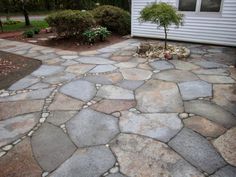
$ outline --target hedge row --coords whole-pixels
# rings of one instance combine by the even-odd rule
[[[81,37],[83,33],[84,32],[89,29],[98,25],[105,27],[109,30],[115,33],[123,35],[131,33],[130,32],[131,24],[131,17],[129,13],[117,7],[112,6],[108,5],[104,5],[106,6],[100,6],[91,11],[68,10],[58,12],[48,16],[46,20],[51,27],[56,31],[59,36],[68,37]]]

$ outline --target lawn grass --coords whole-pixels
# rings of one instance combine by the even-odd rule
[[[32,20],[31,22],[31,26],[25,26],[25,24],[26,23],[22,22],[16,24],[10,25],[3,25],[3,30],[4,32],[19,31],[23,31],[35,28],[36,27],[41,29],[49,27],[48,26],[48,25],[46,21],[44,20]]]

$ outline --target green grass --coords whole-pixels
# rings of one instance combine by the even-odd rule
[[[35,28],[36,27],[41,29],[49,27],[48,26],[48,25],[46,21],[44,20],[39,20],[37,21],[31,21],[31,26],[25,26],[25,24],[26,23],[22,22],[12,25],[3,25],[3,30],[4,32],[19,31],[23,31]]]

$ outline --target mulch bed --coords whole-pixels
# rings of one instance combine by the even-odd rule
[[[38,68],[42,64],[41,61],[24,57],[0,51],[0,89],[6,89],[10,86],[15,82],[28,75]]]
[[[56,36],[56,34],[55,33],[51,33],[39,32],[41,33],[36,35],[32,38],[26,38],[21,34],[23,33],[15,33],[14,35],[10,35],[9,33],[4,36],[4,33],[0,33],[0,37],[2,35],[3,37],[1,38],[3,38],[16,41],[25,42],[37,45],[50,47],[57,48],[65,50],[68,50],[80,52],[85,51],[96,50],[125,40],[122,36],[114,34],[107,38],[107,40],[103,42],[97,42],[97,43],[93,45],[83,44],[79,44],[82,42],[76,39],[57,39],[59,38],[54,39],[50,39],[46,41],[39,39],[47,38],[51,36]],[[37,41],[37,43],[33,43],[28,41]]]

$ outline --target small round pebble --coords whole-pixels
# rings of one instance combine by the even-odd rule
[[[7,145],[3,147],[2,150],[7,151],[8,151],[14,146],[10,145]]]
[[[48,176],[49,172],[43,172],[42,175],[42,177],[44,177]]]
[[[195,116],[195,114],[190,113],[189,115],[190,117]]]
[[[35,131],[30,131],[28,134],[28,136],[32,136],[32,135],[34,132]]]
[[[47,111],[46,113],[42,113],[42,117],[45,118],[49,116],[49,113]]]
[[[108,171],[113,174],[118,172],[119,170],[119,168],[117,166],[112,168]]]
[[[116,117],[120,117],[121,115],[121,113],[119,112],[115,112],[111,114]]]
[[[182,113],[178,115],[180,116],[179,117],[183,119],[187,118],[188,117],[188,113]]]
[[[0,157],[4,156],[6,153],[7,152],[4,151],[0,152]]]
[[[42,123],[44,123],[46,119],[47,118],[40,118],[39,122]]]

